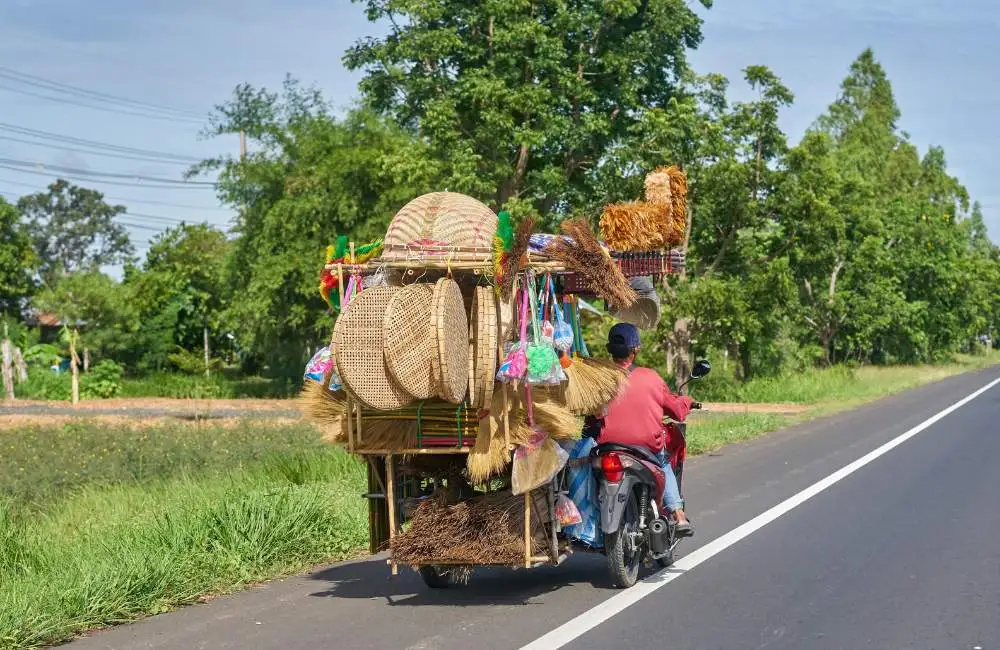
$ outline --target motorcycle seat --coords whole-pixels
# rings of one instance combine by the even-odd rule
[[[603,455],[608,452],[619,452],[628,454],[658,466],[662,466],[660,461],[655,454],[644,448],[609,442],[595,446],[592,453],[597,456]]]

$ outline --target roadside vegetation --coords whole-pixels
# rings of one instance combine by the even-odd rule
[[[365,480],[361,465],[338,449],[320,443],[315,429],[304,425],[277,427],[245,423],[236,427],[154,426],[147,429],[100,427],[85,421],[57,428],[41,427],[0,433],[0,649],[36,647],[57,642],[81,631],[121,622],[280,575],[297,572],[320,562],[343,558],[366,544],[368,512],[360,496]]]

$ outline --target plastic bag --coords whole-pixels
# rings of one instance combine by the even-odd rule
[[[535,296],[531,292],[530,297],[531,316],[533,331],[533,342],[528,344],[526,352],[528,365],[526,381],[530,384],[539,384],[552,385],[560,383],[565,377],[551,338],[543,336],[539,329],[536,313]]]
[[[597,485],[591,465],[590,454],[596,443],[593,438],[584,438],[578,441],[567,441],[562,444],[570,456],[567,464],[568,496],[576,506],[581,518],[579,523],[566,526],[563,531],[567,537],[578,540],[595,548],[603,548],[603,537],[600,525],[600,512],[597,494]]]
[[[555,509],[555,513],[561,527],[573,526],[582,522],[582,517],[575,503],[564,492],[560,492],[556,500]]]
[[[517,446],[514,454],[511,485],[513,494],[517,495],[525,493],[550,482],[563,467],[568,459],[568,453],[545,432],[534,427],[534,432],[526,444]]]
[[[335,374],[334,365],[334,359],[332,347],[328,345],[321,348],[317,351],[306,365],[303,379],[319,383],[323,383],[327,373],[333,371]]]
[[[525,374],[528,368],[526,336],[527,332],[527,292],[522,290],[520,317],[520,341],[513,344],[508,348],[504,359],[497,370],[496,376],[497,382],[508,383],[521,379]]]

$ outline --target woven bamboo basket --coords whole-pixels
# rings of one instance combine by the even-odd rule
[[[394,380],[387,370],[384,358],[385,330],[385,315],[390,301],[399,287],[379,286],[362,291],[341,314],[336,323],[333,336],[337,370],[345,385],[354,396],[365,405],[375,409],[386,410],[401,408],[412,401],[412,397]]]
[[[491,209],[479,201],[463,194],[448,192],[434,192],[417,197],[402,207],[392,220],[384,239],[385,251],[380,259],[406,259],[411,251],[435,251],[445,255],[458,255],[464,259],[488,258],[492,251],[492,239],[497,229],[498,217]]]
[[[441,398],[456,405],[464,400],[468,386],[468,376],[469,352],[468,337],[469,325],[461,290],[458,284],[450,278],[441,278],[435,285],[432,301],[432,321],[435,332],[437,352],[433,366],[435,375],[439,380],[438,393]]]
[[[487,286],[479,286],[475,289],[470,316],[469,345],[469,398],[473,406],[482,408],[492,399],[495,371],[496,373],[498,334],[497,303],[493,289]]]
[[[434,292],[433,284],[417,283],[399,289],[390,300],[384,317],[384,329],[385,335],[384,354],[387,371],[403,390],[419,401],[436,397],[439,381],[433,371],[434,358],[437,352],[435,333],[431,321],[431,303]]]

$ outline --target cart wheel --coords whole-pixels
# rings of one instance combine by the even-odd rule
[[[425,584],[432,589],[441,589],[449,587],[452,583],[452,576],[450,570],[442,570],[438,567],[428,565],[419,567],[419,573]]]

